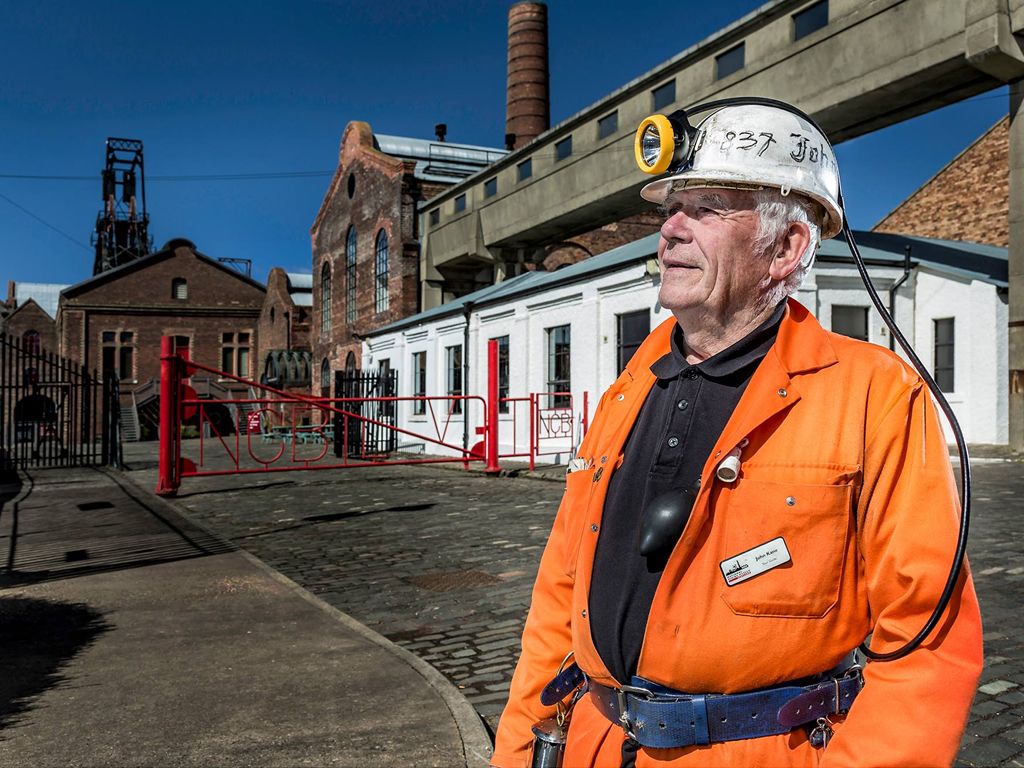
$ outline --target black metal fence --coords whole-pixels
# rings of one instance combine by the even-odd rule
[[[373,398],[397,397],[397,370],[376,372],[348,371],[335,371],[335,398],[366,398],[360,403],[338,403],[337,407],[355,414],[362,418],[345,417],[336,413],[333,426],[335,455],[342,458],[346,452],[348,457],[366,458],[385,455],[397,450],[398,434],[395,430],[397,411],[395,402],[374,400]]]
[[[26,340],[0,333],[0,469],[38,467],[119,465],[121,456],[119,434],[119,393],[117,376],[112,372],[102,375],[88,371],[86,367],[38,348],[38,342],[33,339]]]

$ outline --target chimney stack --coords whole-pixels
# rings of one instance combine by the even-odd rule
[[[543,2],[516,2],[510,7],[508,17],[508,69],[506,123],[506,142],[511,137],[514,149],[522,146],[550,127],[548,59],[547,8]]]

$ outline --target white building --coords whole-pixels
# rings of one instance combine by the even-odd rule
[[[529,398],[531,393],[571,392],[571,399],[539,394],[540,416],[536,423],[540,452],[562,459],[579,437],[580,422],[591,417],[602,391],[611,384],[646,333],[670,314],[658,305],[657,234],[553,272],[530,272],[373,331],[363,340],[363,367],[397,370],[399,396],[464,394],[477,396],[460,411],[450,407],[452,401],[402,402],[396,418],[402,430],[462,446],[464,427],[469,428],[466,444],[473,446],[481,439],[475,431],[484,423],[483,399],[487,388],[487,341],[500,338],[507,351],[507,366],[502,367],[502,397]],[[855,235],[881,300],[892,308],[900,328],[944,390],[970,443],[1007,443],[1007,258],[1005,248],[861,231]],[[844,240],[824,242],[814,268],[796,297],[829,329],[890,347],[889,331],[873,308]],[[508,403],[500,417],[500,450],[503,455],[529,451],[530,427],[529,407],[525,400]],[[436,444],[426,443],[427,453],[444,453]],[[568,430],[567,405],[572,407],[572,433]],[[401,442],[417,442],[408,435]]]

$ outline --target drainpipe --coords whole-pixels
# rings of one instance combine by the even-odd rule
[[[888,308],[890,316],[895,316],[895,300],[896,292],[901,285],[908,279],[911,271],[911,247],[908,243],[905,247],[904,262],[904,269],[903,274],[889,289],[889,304]],[[895,351],[895,340],[891,332],[889,335],[889,347],[891,351]]]
[[[463,397],[467,392],[470,370],[469,358],[470,334],[470,319],[473,307],[473,301],[465,302],[463,311],[464,317],[463,362],[463,372],[462,391]],[[468,451],[469,443],[469,402],[464,400],[462,404],[463,418],[463,441],[464,457]]]

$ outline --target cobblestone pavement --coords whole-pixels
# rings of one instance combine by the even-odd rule
[[[537,563],[562,490],[561,483],[509,477],[491,478],[452,469],[410,466],[360,470],[187,479],[175,503],[192,516],[353,617],[421,656],[454,681],[493,729],[504,705]],[[1024,594],[1024,466],[1018,462],[990,461],[976,464],[970,555],[985,622],[986,666],[958,762],[961,766],[1024,765],[1024,650],[1020,614]],[[154,486],[156,473],[150,449],[132,446],[127,457],[137,479]]]

